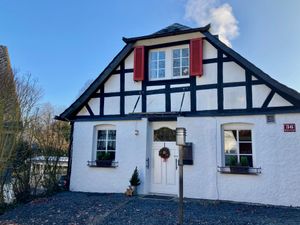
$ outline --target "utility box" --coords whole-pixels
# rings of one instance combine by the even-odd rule
[[[193,165],[193,143],[186,143],[185,147],[184,145],[183,148],[183,165]]]

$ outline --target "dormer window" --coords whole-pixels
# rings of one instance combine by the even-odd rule
[[[189,74],[189,48],[182,48],[180,49],[173,49],[173,77],[177,77],[188,76]]]
[[[150,80],[161,79],[165,78],[165,51],[151,51],[149,54],[149,76]]]
[[[149,68],[148,73],[150,81],[156,80],[173,79],[184,78],[188,77],[190,73],[189,63],[190,59],[189,54],[189,44],[185,45],[170,47],[150,50],[148,56]]]

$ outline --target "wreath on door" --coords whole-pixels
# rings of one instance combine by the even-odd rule
[[[166,147],[164,147],[160,149],[159,152],[159,156],[164,159],[165,162],[170,156],[170,150]]]

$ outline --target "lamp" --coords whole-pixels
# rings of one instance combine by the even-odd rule
[[[186,129],[182,127],[178,127],[180,128],[176,128],[176,145],[183,146],[186,144]]]

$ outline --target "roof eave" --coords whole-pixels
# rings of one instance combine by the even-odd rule
[[[91,95],[95,92],[96,92],[99,86],[110,74],[119,64],[128,53],[132,50],[133,44],[134,43],[129,43],[124,46],[124,47],[116,56],[110,63],[94,81],[81,95],[77,100],[70,105],[67,109],[58,116],[57,115],[57,119],[62,120],[69,121],[67,120],[72,120],[72,116],[77,113],[78,109],[82,108],[90,96]]]
[[[207,25],[203,27],[197,28],[193,28],[185,30],[181,30],[170,32],[159,34],[154,34],[143,36],[129,38],[123,37],[122,40],[126,43],[132,43],[141,40],[156,38],[171,36],[176,35],[191,33],[196,32],[204,32],[209,30],[210,28],[210,24]]]

